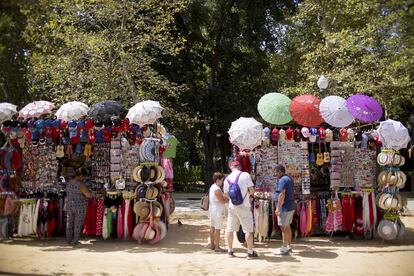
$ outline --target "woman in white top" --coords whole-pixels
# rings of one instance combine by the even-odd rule
[[[223,184],[225,175],[220,172],[215,172],[213,175],[213,180],[214,182],[211,186],[209,192],[209,207],[210,229],[210,248],[218,252],[225,252],[226,249],[220,248],[219,244],[220,240],[220,231],[223,227],[225,207],[225,205],[228,201],[228,199],[224,197],[221,188]]]

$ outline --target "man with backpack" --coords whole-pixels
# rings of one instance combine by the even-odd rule
[[[229,198],[229,207],[226,233],[227,231],[228,249],[228,255],[234,258],[233,245],[234,232],[238,231],[241,224],[244,233],[247,245],[247,258],[250,259],[258,257],[257,253],[253,249],[253,234],[254,230],[253,223],[253,216],[250,201],[250,195],[254,194],[254,186],[250,175],[246,172],[240,172],[241,164],[237,161],[230,162],[231,175],[230,173],[224,182],[224,193],[227,198]]]
[[[295,207],[294,196],[294,185],[292,180],[286,173],[286,168],[280,164],[276,166],[276,176],[278,180],[277,184],[275,185],[274,202],[276,208],[275,212],[277,216],[278,220],[278,225],[280,226],[282,233],[283,244],[280,250],[276,251],[275,254],[279,255],[288,255],[291,251],[291,241],[292,235],[290,226],[292,222]]]

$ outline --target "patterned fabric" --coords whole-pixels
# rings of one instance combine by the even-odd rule
[[[86,211],[86,209],[88,201],[87,199],[80,190],[81,184],[81,182],[75,179],[72,179],[72,180],[68,182],[66,186],[67,198],[67,203],[66,207],[67,211],[72,211],[76,210],[81,209]]]
[[[102,235],[103,225],[104,206],[104,202],[103,199],[97,199],[96,208],[96,215],[97,213],[96,220],[96,235],[98,236]]]
[[[80,236],[85,216],[86,212],[86,204],[84,208],[79,207],[75,209],[69,210],[68,209],[67,213],[66,236],[67,242],[71,242],[75,243],[79,241]]]
[[[339,199],[335,200],[333,200],[329,202],[328,203],[328,208],[329,212],[326,224],[325,229],[328,232],[334,232],[340,230],[342,230],[342,225],[343,221],[342,210],[341,204]]]

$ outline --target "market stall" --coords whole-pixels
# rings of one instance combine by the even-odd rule
[[[276,181],[274,168],[279,164],[283,164],[294,183],[296,209],[292,225],[294,234],[304,237],[319,234],[345,233],[357,238],[371,239],[378,236],[385,240],[390,240],[403,237],[405,227],[398,216],[407,203],[398,191],[403,188],[408,177],[399,168],[404,161],[398,150],[406,148],[410,140],[407,129],[400,123],[390,120],[384,122],[377,128],[383,115],[382,107],[375,99],[361,94],[351,96],[347,100],[337,96],[329,96],[321,100],[312,95],[301,95],[291,100],[284,95],[277,93],[270,93],[262,97],[258,104],[258,111],[264,121],[269,124],[262,129],[261,135],[252,135],[252,125],[246,124],[237,128],[238,140],[233,138],[235,130],[233,124],[229,131],[231,141],[235,148],[232,159],[238,159],[242,165],[242,170],[250,173],[255,183],[256,192],[254,198],[255,237],[262,240],[270,237],[273,230],[278,230],[276,218],[273,211],[273,194]],[[249,137],[250,141],[246,144],[241,137]]]
[[[54,103],[42,101],[31,103],[17,113],[16,106],[10,104],[0,103],[0,123],[8,141],[0,150],[0,219],[1,239],[11,238],[15,235],[45,237],[65,235],[65,214],[66,183],[72,179],[75,169],[84,168],[88,173],[87,187],[92,191],[92,197],[89,201],[83,227],[83,234],[97,236],[106,239],[134,239],[139,242],[157,243],[166,237],[169,221],[169,217],[174,210],[172,160],[175,156],[176,140],[158,121],[163,109],[157,101],[142,101],[130,109],[125,120],[122,116],[124,110],[118,102],[109,100],[96,104],[90,108],[85,104],[78,102],[70,102],[63,105],[53,114]]]

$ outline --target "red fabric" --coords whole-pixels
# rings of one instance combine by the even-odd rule
[[[361,235],[364,233],[363,224],[363,200],[361,196],[357,196],[354,200],[355,212],[355,225],[354,232],[357,234]]]
[[[125,210],[126,212],[125,206],[126,208],[125,204],[125,200],[126,199],[122,200],[121,208],[121,212],[123,220],[122,219],[122,224],[124,224],[124,222],[127,218],[125,216]],[[123,236],[125,235],[124,234],[123,232],[121,236],[118,236],[118,238],[127,238]]]
[[[279,129],[275,128],[274,128],[271,133],[271,139],[274,141],[278,141],[279,133]]]
[[[96,209],[96,204],[95,199],[90,199],[88,203],[88,205],[86,215],[84,221],[83,235],[96,235],[96,216],[97,218]]]
[[[309,127],[317,126],[323,123],[323,119],[320,114],[319,109],[320,99],[312,95],[308,94],[303,94],[305,95],[296,96],[292,101],[290,105],[290,111],[291,115],[296,122],[301,125]]]
[[[294,133],[293,129],[289,128],[287,129],[285,135],[286,133],[286,140],[291,141],[293,138],[293,131]]]
[[[247,154],[247,156],[244,156],[243,159],[243,164],[242,162],[244,170],[244,171],[250,174],[251,169],[250,162],[250,158]]]
[[[135,226],[135,214],[133,209],[134,205],[134,201],[132,200],[131,200],[129,205],[129,209],[127,221],[129,238],[130,239],[132,238],[133,230]]]
[[[325,128],[321,128],[323,127],[319,128],[318,132],[319,134],[319,138],[321,139],[325,139],[326,137],[326,132]]]
[[[97,236],[102,235],[103,220],[104,206],[104,200],[102,199],[97,199],[96,208],[96,234]]]
[[[340,131],[340,135],[339,140],[343,142],[346,141],[347,141],[348,135],[347,129],[343,128],[341,128]]]
[[[372,227],[374,223],[374,216],[372,202],[372,193],[370,193],[368,197],[369,203],[369,212],[370,226]]]
[[[51,200],[48,205],[47,213],[51,216],[47,223],[47,236],[51,237],[55,229],[56,225],[56,219],[54,215],[53,215],[56,210],[54,210],[56,202],[55,204],[55,202]]]
[[[355,222],[355,215],[354,200],[353,196],[348,195],[344,195],[342,199],[343,217],[343,231],[353,232],[353,226]]]

